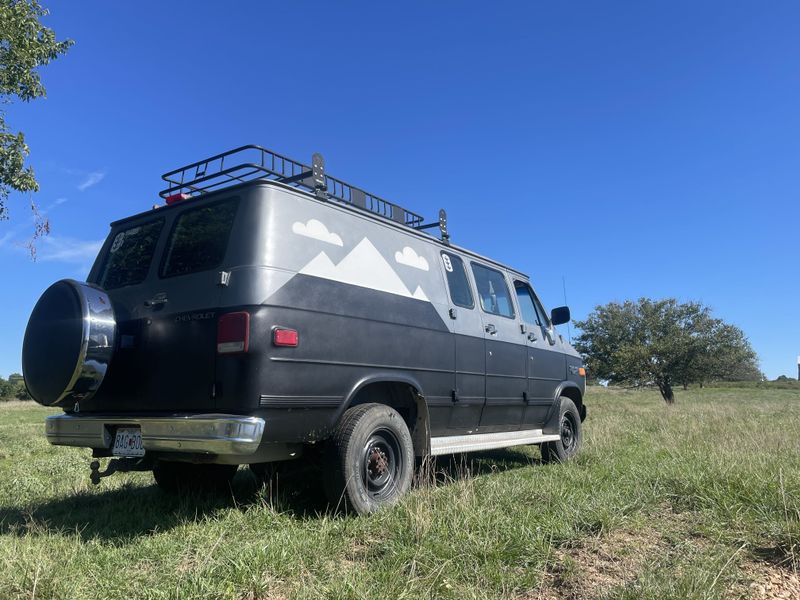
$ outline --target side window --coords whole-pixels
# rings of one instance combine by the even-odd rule
[[[178,276],[211,269],[219,265],[224,258],[238,203],[237,198],[186,210],[178,217],[168,240],[161,273],[162,277]]]
[[[523,319],[528,323],[533,324],[538,324],[546,328],[551,328],[549,319],[538,298],[533,292],[527,283],[519,281],[514,282],[518,300]]]
[[[475,279],[478,294],[482,309],[486,312],[509,318],[514,318],[515,314],[510,294],[502,272],[472,262],[472,268]]]
[[[466,274],[464,264],[461,258],[453,254],[442,252],[441,256],[446,275],[450,296],[453,303],[458,306],[470,309],[474,308],[474,300]]]
[[[537,296],[534,295],[534,300],[536,307],[538,313],[540,317],[540,323],[543,327],[548,328],[552,327],[548,314],[539,300]]]
[[[526,283],[519,281],[515,281],[514,283],[522,318],[526,322],[530,324],[540,324],[531,291],[529,287]]]
[[[146,278],[157,242],[165,220],[162,218],[121,231],[114,236],[98,283],[105,289],[109,290],[141,283]]]

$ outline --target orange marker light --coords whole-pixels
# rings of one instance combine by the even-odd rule
[[[582,377],[586,377],[586,370],[584,367],[580,367],[578,370],[578,374]]]

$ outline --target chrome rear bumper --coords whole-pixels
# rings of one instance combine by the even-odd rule
[[[141,428],[143,446],[146,451],[159,451],[183,453],[197,453],[227,455],[246,455],[254,453],[258,448],[266,425],[262,418],[221,414],[179,414],[168,416],[151,417],[128,415],[64,414],[45,418],[45,433],[50,444],[94,448],[110,448],[116,428],[137,426]]]

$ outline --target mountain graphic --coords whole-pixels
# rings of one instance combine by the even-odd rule
[[[342,261],[335,265],[324,251],[321,252],[299,271],[300,274],[317,277],[425,301],[429,301],[423,290],[418,286],[412,294],[388,262],[368,239],[364,238]]]

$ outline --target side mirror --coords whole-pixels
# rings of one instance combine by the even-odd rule
[[[554,325],[558,325],[563,324],[569,322],[571,317],[569,308],[566,306],[561,306],[563,307],[558,307],[551,310],[551,321]]]

